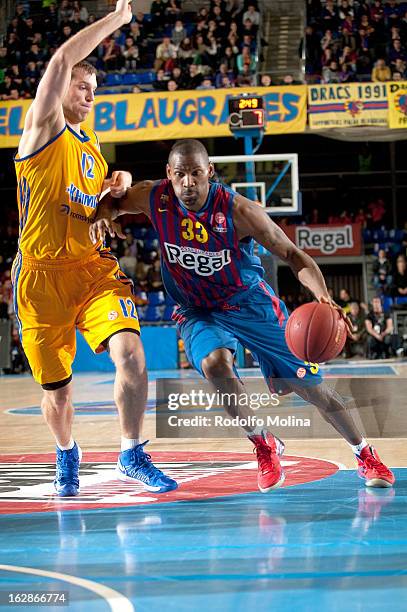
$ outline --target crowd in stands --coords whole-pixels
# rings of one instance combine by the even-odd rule
[[[385,82],[391,80],[404,80],[407,76],[407,3],[394,0],[316,0],[307,0],[307,25],[305,35],[306,69],[307,78],[311,82],[334,83],[343,83],[361,81]]]
[[[260,14],[257,0],[211,0],[209,8],[203,7],[196,13],[184,13],[181,0],[153,0],[149,15],[137,11],[131,23],[105,39],[87,59],[97,67],[101,94],[108,92],[108,86],[124,92],[136,92],[150,90],[205,89],[252,85],[256,84]],[[77,32],[97,19],[79,0],[61,0],[55,3],[43,2],[40,14],[37,7],[30,14],[30,2],[17,4],[14,16],[9,23],[0,51],[0,101],[34,97],[39,81],[56,49]],[[269,75],[263,75],[266,84]]]

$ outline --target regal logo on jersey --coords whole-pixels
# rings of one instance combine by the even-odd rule
[[[173,264],[177,263],[186,269],[193,270],[198,274],[202,276],[209,276],[221,270],[231,262],[231,254],[229,249],[225,249],[217,252],[207,252],[199,249],[172,244],[165,242],[164,244],[169,263]]]

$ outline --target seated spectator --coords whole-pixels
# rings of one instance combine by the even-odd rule
[[[398,255],[396,262],[396,270],[393,276],[393,283],[392,292],[394,297],[403,297],[407,296],[407,264],[406,259],[404,255]]]
[[[89,16],[87,7],[83,6],[79,0],[75,0],[73,1],[73,5],[74,15],[76,11],[77,12],[79,13],[80,20],[87,24]]]
[[[406,61],[405,61],[400,58],[397,58],[394,67],[394,71],[400,73],[403,79],[406,78],[407,74],[407,66]],[[394,77],[394,73],[393,71],[393,75]]]
[[[177,57],[178,61],[182,67],[185,67],[192,63],[194,54],[194,50],[191,39],[187,36],[180,44],[177,51]]]
[[[196,87],[202,83],[203,77],[202,73],[200,72],[199,67],[195,64],[191,64],[188,68],[188,72],[185,79],[185,85],[186,89],[196,89]]]
[[[397,0],[390,0],[385,4],[384,11],[384,16],[386,25],[389,29],[393,26],[397,26],[399,21],[400,13],[400,8],[396,1]]]
[[[383,82],[391,80],[391,70],[386,64],[384,59],[378,59],[372,71],[371,76],[371,80],[374,82]]]
[[[344,47],[341,54],[340,54],[338,58],[338,62],[341,66],[345,63],[349,65],[354,73],[356,70],[357,53],[349,46],[344,46]]]
[[[406,61],[407,57],[405,52],[403,48],[402,47],[400,39],[395,39],[393,42],[392,48],[390,50],[388,54],[388,58],[391,65],[395,66],[397,59],[401,59],[402,61]]]
[[[345,313],[349,313],[350,309],[350,303],[354,301],[351,297],[349,291],[345,288],[341,288],[339,294],[339,298],[337,301],[338,305],[343,309]]]
[[[201,84],[196,87],[196,90],[206,90],[215,89],[215,88],[210,77],[206,76],[207,77],[204,77]]]
[[[145,262],[139,256],[135,274],[135,282],[138,289],[142,291],[148,291],[148,275],[151,265]]]
[[[175,24],[173,30],[172,28],[171,39],[174,45],[178,48],[180,44],[187,36],[187,32],[182,21],[178,18],[175,22]]]
[[[151,20],[152,29],[155,31],[160,31],[165,24],[165,14],[166,4],[161,0],[153,0],[150,8]]]
[[[248,19],[251,21],[254,26],[259,27],[260,23],[260,14],[256,9],[255,5],[253,4],[249,4],[247,10],[243,13],[243,17],[242,19],[243,23]]]
[[[227,66],[225,63],[221,63],[218,71],[215,78],[215,84],[216,88],[224,87],[224,85],[222,85],[222,81],[224,77],[228,78],[230,82],[234,82],[234,75],[232,71],[228,70]]]
[[[154,261],[148,272],[147,276],[148,286],[148,291],[153,292],[163,291],[164,289],[162,280],[161,271],[160,259],[158,256]]]
[[[250,39],[255,39],[257,36],[257,27],[253,25],[253,24],[250,19],[248,19],[244,21],[244,26],[242,30],[241,31],[241,35],[242,37],[249,36],[252,38]]]
[[[235,79],[231,80],[229,76],[225,75],[223,77],[222,75],[221,81],[219,85],[217,85],[217,88],[234,88],[235,86]]]
[[[167,90],[167,86],[168,78],[165,73],[164,69],[159,69],[156,74],[156,78],[154,82],[153,83],[153,88],[158,91],[163,91]]]
[[[11,77],[6,74],[2,83],[0,83],[0,100],[9,100],[10,98],[11,90],[12,90],[14,86]]]
[[[366,317],[357,302],[350,302],[349,309],[348,318],[352,326],[352,330],[348,336],[345,347],[345,358],[351,358],[355,356],[366,357],[366,348],[367,334],[365,322]]]
[[[378,257],[373,264],[373,284],[376,290],[377,290],[381,293],[387,293],[391,285],[392,281],[392,266],[390,261],[387,257],[387,255],[384,249],[380,249],[378,253]]]
[[[9,64],[15,64],[15,63],[19,64],[22,56],[21,42],[13,32],[8,35],[5,45],[7,49],[7,59]]]
[[[244,65],[243,68],[242,72],[239,73],[236,79],[236,86],[238,87],[253,86],[255,85],[255,78],[253,73],[249,66],[250,65]]]
[[[226,13],[222,13],[221,7],[217,6],[214,6],[213,10],[210,15],[209,22],[215,22],[216,26],[217,35],[222,38],[224,38],[227,36],[229,29],[229,24]]]
[[[119,264],[121,269],[127,276],[133,280],[136,278],[137,258],[131,253],[131,249],[128,247],[124,247],[124,254],[119,260]]]
[[[107,37],[99,47],[103,69],[107,71],[118,71],[124,68],[124,58],[121,52],[120,46],[116,43],[113,37]]]
[[[352,68],[349,64],[343,63],[340,67],[339,78],[339,82],[342,83],[350,82],[354,82],[358,79],[356,79],[356,75]]]
[[[81,19],[80,12],[79,10],[74,10],[73,17],[70,21],[70,23],[73,33],[75,34],[79,31],[85,27],[86,27],[87,23]]]
[[[230,71],[236,73],[237,71],[236,59],[236,55],[233,50],[232,47],[229,46],[225,48],[223,58],[221,59],[221,63],[225,63]]]
[[[267,74],[263,74],[262,76],[261,74],[260,85],[264,87],[269,87],[273,85],[272,81],[271,76]]]
[[[127,72],[132,72],[136,70],[138,62],[139,56],[139,52],[138,48],[134,43],[134,39],[130,36],[126,38],[125,45],[121,49],[122,54],[124,59],[124,67]]]
[[[332,60],[328,66],[324,66],[322,70],[323,83],[340,83],[340,74],[337,62]]]
[[[386,212],[384,201],[380,198],[377,199],[370,203],[369,203],[367,208],[370,215],[371,220],[373,227],[379,227],[383,222]]]
[[[370,312],[366,318],[365,324],[367,332],[367,341],[368,359],[374,359],[387,358],[393,353],[400,355],[404,354],[401,345],[401,341],[398,335],[393,333],[393,324],[391,316],[388,312],[384,312],[381,300],[378,296],[372,299],[372,307]]]
[[[254,56],[250,52],[250,48],[247,46],[242,46],[242,52],[237,57],[237,67],[239,74],[243,74],[245,68],[248,68],[248,73],[252,74],[255,72],[257,63]]]
[[[179,90],[184,88],[184,76],[182,71],[180,67],[179,66],[175,66],[171,72],[170,79],[174,81],[177,85]]]
[[[217,52],[217,48],[216,43],[213,37],[209,44],[206,44],[203,35],[197,35],[195,39],[193,47],[194,47],[193,63],[199,65],[209,66],[213,63],[213,59]]]
[[[69,0],[62,0],[61,4],[58,11],[58,23],[59,25],[64,22],[70,21],[72,19],[73,15],[73,8],[70,3]]]
[[[159,44],[156,49],[156,58],[154,64],[154,70],[156,71],[162,67],[164,68],[165,72],[170,72],[175,65],[175,61],[177,57],[177,50],[176,46],[171,43],[171,39],[168,37],[164,37],[162,43]]]
[[[173,23],[180,19],[182,13],[181,6],[181,0],[167,0],[165,11],[166,22]]]
[[[173,79],[170,78],[167,82],[167,91],[173,92],[179,89],[178,83]]]

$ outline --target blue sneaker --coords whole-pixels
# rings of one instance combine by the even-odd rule
[[[74,447],[70,450],[61,450],[57,447],[56,452],[57,456],[56,465],[56,474],[54,484],[58,496],[65,497],[75,496],[79,494],[79,467],[82,455],[82,451],[75,441]]]
[[[135,448],[124,451],[119,454],[116,470],[116,475],[119,480],[142,483],[145,489],[152,492],[159,493],[175,490],[178,486],[177,482],[164,474],[164,473],[154,466],[151,460],[151,456],[144,452],[144,446],[149,442],[147,441],[136,446]]]

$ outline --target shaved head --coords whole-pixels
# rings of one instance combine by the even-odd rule
[[[209,192],[210,180],[214,174],[214,169],[213,164],[209,161],[208,152],[204,146],[200,141],[193,139],[184,139],[176,142],[172,148],[169,155],[167,167],[167,178],[171,181],[175,194],[185,207],[191,210],[199,210],[205,203]]]
[[[170,165],[175,156],[190,157],[201,156],[204,163],[209,164],[209,159],[207,151],[205,147],[199,140],[193,139],[184,139],[176,142],[173,146],[169,154],[168,161]]]

